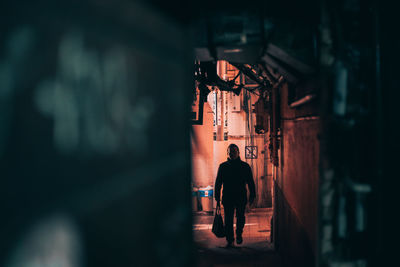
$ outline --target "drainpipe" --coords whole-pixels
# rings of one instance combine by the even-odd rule
[[[271,98],[270,96],[271,101],[270,102],[272,106],[271,107],[272,114],[270,122],[271,123],[270,138],[271,152],[271,156],[272,162],[274,166],[279,166],[279,158],[278,154],[279,142],[279,135],[278,131],[280,119],[280,113],[279,106],[280,108],[279,97],[279,89],[283,81],[283,76],[281,76],[278,80],[278,81],[273,87],[271,91]]]

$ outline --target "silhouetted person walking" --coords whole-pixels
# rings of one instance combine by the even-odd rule
[[[220,196],[221,186],[223,185],[222,203],[224,207],[225,217],[225,223],[227,246],[232,246],[234,241],[234,235],[233,222],[234,212],[236,209],[236,240],[237,244],[241,244],[243,240],[242,238],[242,234],[245,223],[245,209],[247,202],[247,193],[246,184],[247,184],[250,192],[249,199],[250,204],[254,203],[255,195],[255,187],[251,168],[248,164],[240,159],[238,146],[234,144],[230,144],[228,147],[228,161],[221,163],[219,167],[215,185],[215,198],[219,207],[220,203]]]

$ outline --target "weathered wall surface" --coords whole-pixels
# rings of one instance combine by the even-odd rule
[[[209,185],[213,186],[215,177],[214,178],[213,153],[213,115],[212,111],[208,102],[204,103],[203,124],[201,125],[192,125],[192,139],[191,137],[192,144],[192,182],[194,187],[205,187]]]
[[[293,256],[296,261],[306,264],[311,264],[313,260],[316,250],[317,214],[318,204],[318,175],[319,153],[319,143],[318,139],[319,129],[319,119],[315,112],[315,103],[308,103],[303,106],[296,109],[292,109],[288,106],[287,99],[288,88],[285,84],[281,89],[281,127],[282,131],[281,148],[281,154],[279,170],[280,176],[276,184],[277,214],[279,226],[277,225],[279,240],[282,251],[287,254]]]
[[[314,249],[317,214],[318,198],[317,192],[318,186],[318,162],[319,148],[317,140],[318,128],[318,121],[314,120],[308,121],[288,121],[284,123],[283,156],[283,180],[282,189],[286,199],[304,227],[307,232]]]

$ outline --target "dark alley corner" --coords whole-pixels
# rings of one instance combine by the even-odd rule
[[[361,267],[394,266],[397,261],[396,217],[399,135],[397,130],[399,93],[398,70],[400,39],[395,21],[397,9],[389,3],[372,0],[247,1],[119,0],[5,1],[0,3],[0,195],[2,215],[0,222],[0,266],[10,267],[31,266],[95,267],[110,266],[177,266]],[[215,186],[218,168],[226,159],[229,144],[236,144],[242,161],[249,165],[254,182],[255,201],[246,204],[243,243],[227,248],[225,239],[216,237],[211,230],[216,209]]]

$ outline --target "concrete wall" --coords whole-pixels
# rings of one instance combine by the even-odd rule
[[[214,152],[213,143],[213,114],[210,106],[208,102],[204,103],[203,121],[203,125],[192,125],[192,136],[191,140],[192,144],[192,182],[194,187],[205,187],[209,185],[213,186],[215,178],[214,173],[213,150]],[[196,105],[194,109],[198,110]]]
[[[288,92],[288,88],[285,83],[281,89],[280,93],[281,99],[281,123],[282,135],[280,153],[280,164],[276,181],[276,202],[278,246],[282,252],[292,257],[294,261],[305,266],[312,266],[316,252],[317,215],[318,203],[318,180],[319,146],[318,136],[319,132],[319,119],[315,112],[316,108],[315,103],[309,103],[296,109],[291,109],[288,105],[287,98]]]

